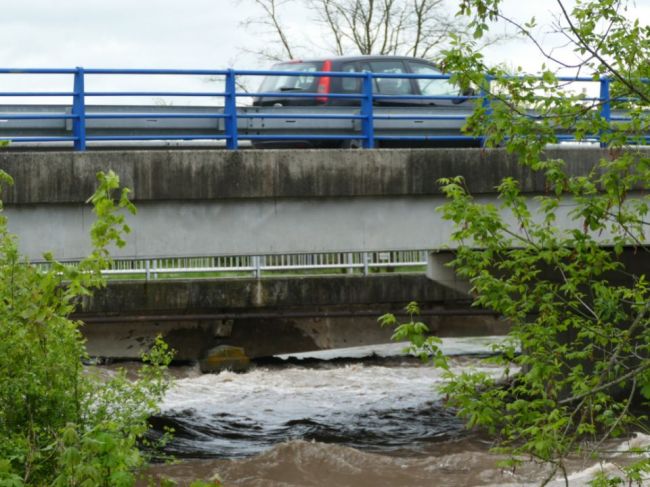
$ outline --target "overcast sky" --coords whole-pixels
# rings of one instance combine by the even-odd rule
[[[5,0],[0,9],[0,68],[42,67],[179,68],[220,69],[232,66],[243,69],[264,68],[270,64],[245,51],[256,51],[268,45],[269,39],[259,28],[242,26],[243,21],[258,14],[251,2],[232,0]],[[511,42],[505,45],[490,48],[486,53],[492,61],[523,65],[527,71],[537,71],[542,61],[533,48],[521,42]],[[296,36],[308,30],[315,42],[313,55],[319,55],[318,36],[309,20],[313,14],[300,8],[297,1],[295,6],[283,12],[283,19],[288,29]],[[556,3],[551,0],[506,0],[506,10],[514,16],[524,20],[534,15],[543,20],[548,17],[547,13]],[[645,24],[650,20],[650,0],[638,0],[635,12]],[[3,74],[0,87],[19,83],[25,88],[32,87],[32,82],[14,77],[9,82]],[[96,81],[96,89],[105,88],[114,82]],[[51,86],[59,85],[53,76]],[[196,82],[206,85],[205,79]]]
[[[257,12],[250,5],[241,8],[235,0],[35,0],[4,1],[0,10],[0,65],[11,67],[60,67],[64,66],[109,67],[130,67],[223,68],[241,58],[243,49],[264,46],[261,38],[251,29],[244,28],[240,23]],[[300,24],[301,17],[293,7],[286,12],[287,25]],[[248,56],[251,62],[255,61],[254,56]]]

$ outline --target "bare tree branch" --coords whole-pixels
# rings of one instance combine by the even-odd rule
[[[416,57],[431,57],[449,45],[452,33],[461,36],[470,35],[467,26],[455,17],[451,11],[447,11],[443,0],[292,0],[293,5],[300,4],[314,13],[314,21],[325,32],[325,42],[316,42],[307,35],[301,39],[289,33],[281,18],[283,7],[288,8],[290,0],[238,0],[256,5],[262,14],[246,23],[267,26],[280,49],[276,52],[272,49],[264,49],[261,54],[268,59],[277,59],[286,56],[290,58],[300,57],[297,51],[301,44],[316,46],[322,51],[324,45],[329,47],[328,51],[337,55],[372,55],[404,55]]]
[[[282,48],[282,52],[290,59],[294,59],[294,54],[285,28],[280,20],[278,10],[287,0],[250,0],[264,12],[264,15],[257,18],[248,19],[243,23],[247,25],[254,24],[263,25],[269,27],[279,40]],[[278,58],[277,55],[271,54],[267,51],[261,51],[262,56],[268,58]]]
[[[317,10],[321,20],[329,29],[335,41],[337,55],[344,55],[343,38],[339,24],[339,20],[336,15],[336,11],[332,6],[332,0],[319,0],[312,2],[312,6]]]

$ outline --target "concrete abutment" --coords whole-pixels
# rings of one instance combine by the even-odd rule
[[[86,322],[84,329],[90,355],[119,358],[137,358],[159,334],[176,350],[178,360],[198,360],[210,349],[222,345],[243,347],[250,358],[280,354],[385,343],[389,342],[392,331],[378,326],[377,317],[387,312],[399,313],[410,300],[418,301],[423,311],[422,318],[438,336],[464,336],[504,334],[507,325],[489,312],[478,312],[470,307],[466,295],[450,290],[418,274],[379,274],[370,276],[334,276],[176,281],[114,281],[93,297],[85,298],[76,317]]]

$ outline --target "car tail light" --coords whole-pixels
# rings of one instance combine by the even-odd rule
[[[319,79],[317,89],[317,93],[329,94],[331,86],[331,77],[327,76],[320,76]],[[332,67],[332,62],[329,60],[325,60],[323,64],[321,71],[326,72],[330,72]],[[327,103],[329,97],[325,96],[317,96],[316,99],[317,103]]]

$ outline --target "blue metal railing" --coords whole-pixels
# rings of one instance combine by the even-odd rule
[[[491,108],[490,86],[484,86],[478,96],[451,96],[399,95],[375,93],[374,80],[381,78],[432,80],[448,80],[450,75],[428,75],[399,73],[270,71],[231,70],[139,69],[86,69],[80,67],[73,69],[0,69],[0,75],[73,75],[73,91],[24,91],[0,92],[0,99],[10,97],[67,97],[72,99],[71,113],[45,113],[3,114],[0,118],[10,120],[72,120],[72,132],[71,136],[9,136],[2,139],[18,142],[73,142],[75,151],[84,151],[88,142],[99,141],[192,140],[224,140],[228,149],[237,150],[240,140],[274,140],[278,141],[301,140],[329,141],[360,140],[364,148],[373,148],[378,141],[484,141],[485,138],[459,134],[453,135],[394,135],[376,132],[375,122],[379,120],[434,120],[461,121],[466,119],[466,115],[443,114],[437,115],[376,113],[375,103],[384,100],[452,100],[463,103],[477,100],[489,112]],[[163,97],[220,97],[223,101],[223,110],[212,113],[88,113],[86,101],[88,97]],[[219,76],[224,78],[224,91],[208,92],[184,91],[85,91],[87,76],[107,76],[111,75]],[[203,134],[172,134],[136,135],[123,134],[97,135],[87,131],[87,121],[93,119],[143,119],[152,117],[171,119],[186,119],[199,118],[224,120],[224,130]],[[262,77],[271,76],[296,76],[344,78],[360,79],[361,90],[357,93],[312,93],[287,91],[250,93],[237,90],[237,78],[246,76]],[[250,119],[283,119],[360,120],[360,132],[352,134],[261,134],[239,133],[237,120]],[[358,101],[358,109],[349,114],[333,113],[314,108],[313,113],[264,113],[262,106],[254,113],[248,113],[237,106],[237,100],[242,97],[302,98],[322,98]],[[610,96],[610,78],[599,78],[600,90],[598,97],[584,99],[600,103],[600,114],[608,123],[613,120],[624,121],[625,117],[613,117]],[[594,83],[592,77],[558,78],[565,82]],[[558,140],[571,140],[571,134],[558,134]],[[602,133],[587,137],[595,141],[602,141]]]

